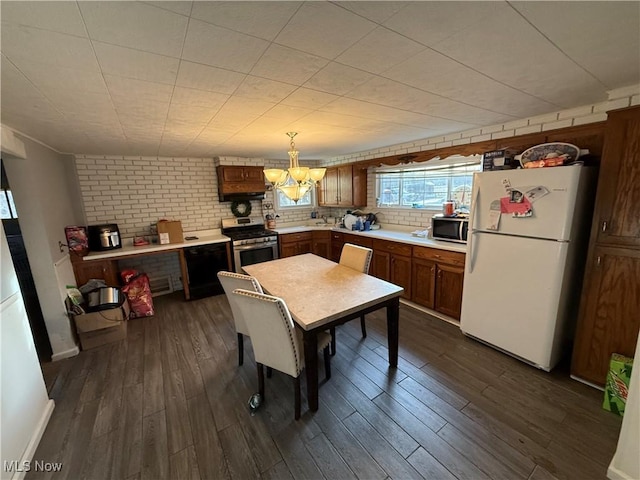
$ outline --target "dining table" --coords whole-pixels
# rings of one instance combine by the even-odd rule
[[[390,368],[396,368],[398,359],[399,317],[399,300],[404,288],[394,284],[339,264],[311,253],[308,253],[245,266],[242,267],[245,272],[258,280],[265,293],[281,298],[285,301],[293,320],[302,331],[303,336],[307,391],[307,400],[311,411],[318,411],[318,351],[317,334],[321,332],[366,314],[386,307],[388,358]]]

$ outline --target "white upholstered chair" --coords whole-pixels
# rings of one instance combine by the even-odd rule
[[[348,243],[345,243],[341,252],[339,264],[366,274],[368,274],[369,269],[373,253],[372,249]],[[331,354],[335,355],[336,350],[335,327],[331,327]],[[360,317],[362,336],[365,339],[367,335],[364,315]]]
[[[259,293],[264,293],[256,278],[246,275],[224,271],[220,271],[217,275],[222,285],[230,305],[234,321],[237,334],[238,348],[238,364],[243,365],[244,336],[250,336],[245,319],[237,303],[237,297],[232,294],[235,289],[242,289],[252,291]]]
[[[302,332],[296,328],[286,304],[281,298],[237,288],[232,294],[246,322],[252,342],[258,375],[259,392],[264,401],[264,387],[263,364],[291,376],[294,380],[295,402],[295,420],[299,419],[301,398],[300,387],[300,374],[305,366]],[[328,380],[331,376],[329,352],[330,336],[323,332],[318,334],[318,348],[324,352],[325,375]]]

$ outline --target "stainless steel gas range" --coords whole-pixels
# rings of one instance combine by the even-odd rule
[[[266,229],[263,222],[245,217],[239,218],[230,218],[222,220],[222,234],[231,237],[234,263],[234,268],[237,273],[243,273],[242,267],[248,265],[273,260],[278,258],[278,239],[277,232]]]

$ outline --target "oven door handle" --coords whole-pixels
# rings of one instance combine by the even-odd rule
[[[272,247],[277,245],[277,242],[266,242],[262,243],[252,244],[249,245],[233,246],[234,251],[242,251],[255,249],[262,248],[272,248]]]

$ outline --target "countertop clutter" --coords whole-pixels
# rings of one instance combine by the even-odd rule
[[[124,241],[121,249],[105,251],[94,251],[83,257],[84,261],[104,259],[110,259],[140,254],[169,251],[195,246],[219,243],[229,242],[230,238],[220,234],[197,236],[197,238],[190,240],[185,240],[179,243],[159,244],[152,244],[141,246],[135,246],[129,242]]]

